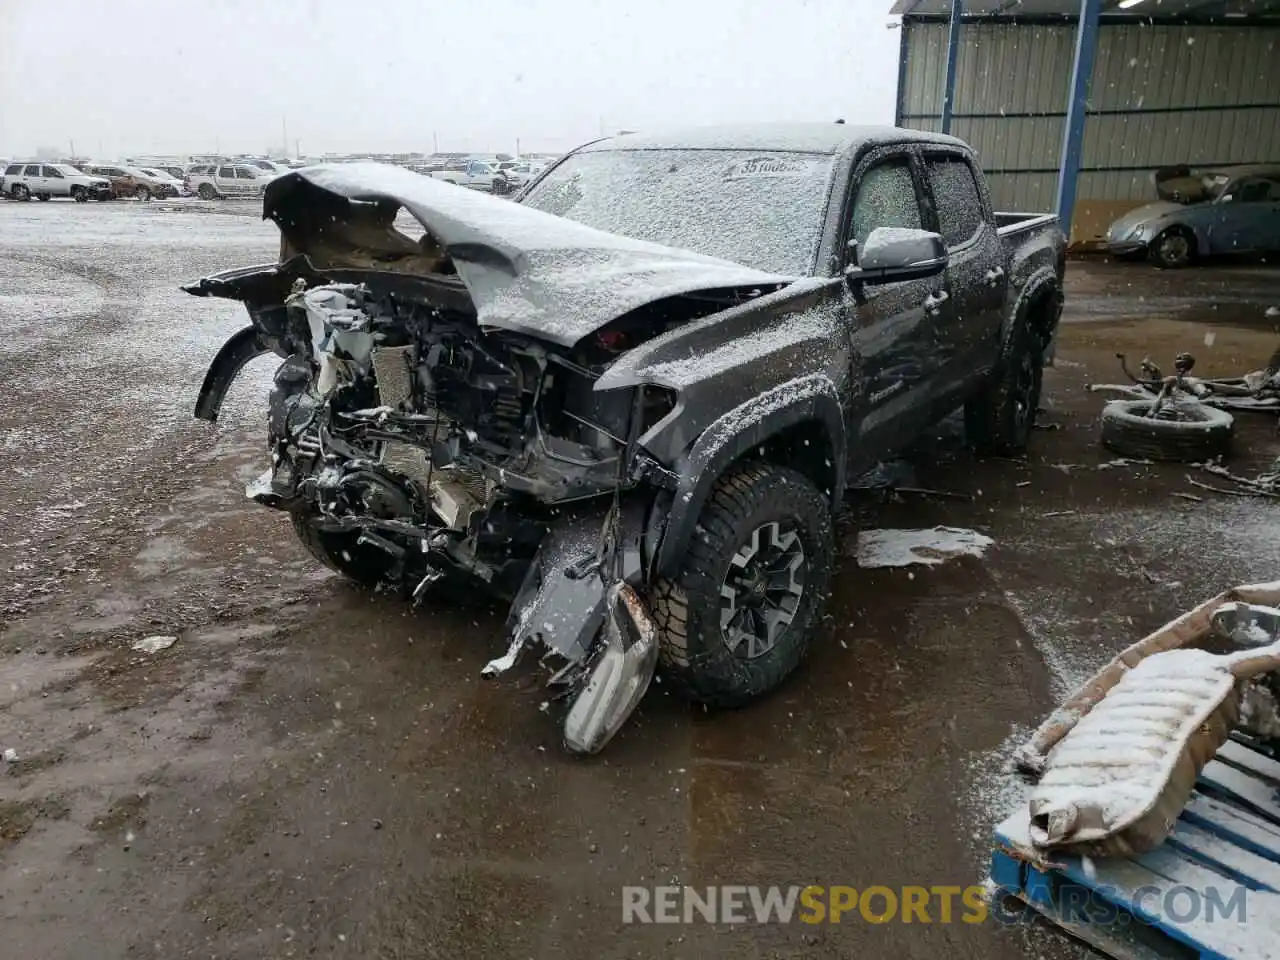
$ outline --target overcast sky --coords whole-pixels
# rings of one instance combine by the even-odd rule
[[[681,124],[760,119],[818,119],[892,123],[899,33],[888,28],[888,0],[365,0],[0,0],[0,156],[22,156],[44,146],[107,158],[123,154],[279,151],[286,123],[291,153],[297,140],[303,153],[432,150],[434,134],[442,151],[513,151],[517,136],[524,150],[563,150],[600,133]]]

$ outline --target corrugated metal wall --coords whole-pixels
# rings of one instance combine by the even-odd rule
[[[1280,162],[1280,27],[1242,26],[1104,24],[1099,33],[1078,195],[1081,200],[1127,201],[1153,199],[1150,171],[1164,165]],[[962,28],[952,132],[974,145],[990,175],[994,201],[1002,209],[1047,210],[1053,206],[1076,30],[1075,25],[965,23]],[[939,130],[948,25],[940,22],[907,21],[907,63],[899,102],[903,126]]]

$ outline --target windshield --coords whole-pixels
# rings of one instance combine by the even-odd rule
[[[791,276],[813,274],[835,158],[819,154],[717,150],[655,150],[651,151],[589,151],[571,156],[544,177],[524,199],[525,204],[602,230],[733,261],[770,272]]]

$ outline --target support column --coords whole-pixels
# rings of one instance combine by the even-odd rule
[[[952,0],[948,38],[948,43],[941,117],[941,133],[950,135],[953,110],[962,13],[962,0]]]
[[[1072,214],[1075,204],[1085,128],[1087,102],[1096,49],[1101,0],[1081,0],[1067,115],[1065,120],[1056,199],[1057,212],[1064,232],[1069,239]]]

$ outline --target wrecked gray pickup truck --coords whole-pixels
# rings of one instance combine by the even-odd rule
[[[586,145],[550,167],[511,203],[379,164],[317,167],[286,174],[266,187],[264,212],[281,230],[281,262],[213,275],[183,289],[244,302],[252,322],[215,357],[197,401],[196,416],[212,421],[241,366],[266,351],[282,357],[269,402],[270,469],[247,491],[256,501],[289,513],[300,540],[319,560],[358,582],[395,587],[416,598],[462,579],[512,599],[507,652],[483,671],[502,674],[528,652],[549,669],[569,750],[593,754],[625,723],[659,667],[676,688],[711,705],[739,705],[779,684],[800,664],[820,616],[833,564],[833,523],[846,483],[962,403],[974,443],[1005,452],[1026,445],[1037,406],[1044,358],[1060,315],[1063,238],[1054,218],[995,215],[970,150],[958,140],[897,129],[810,124],[703,130],[669,137],[629,135]]]

